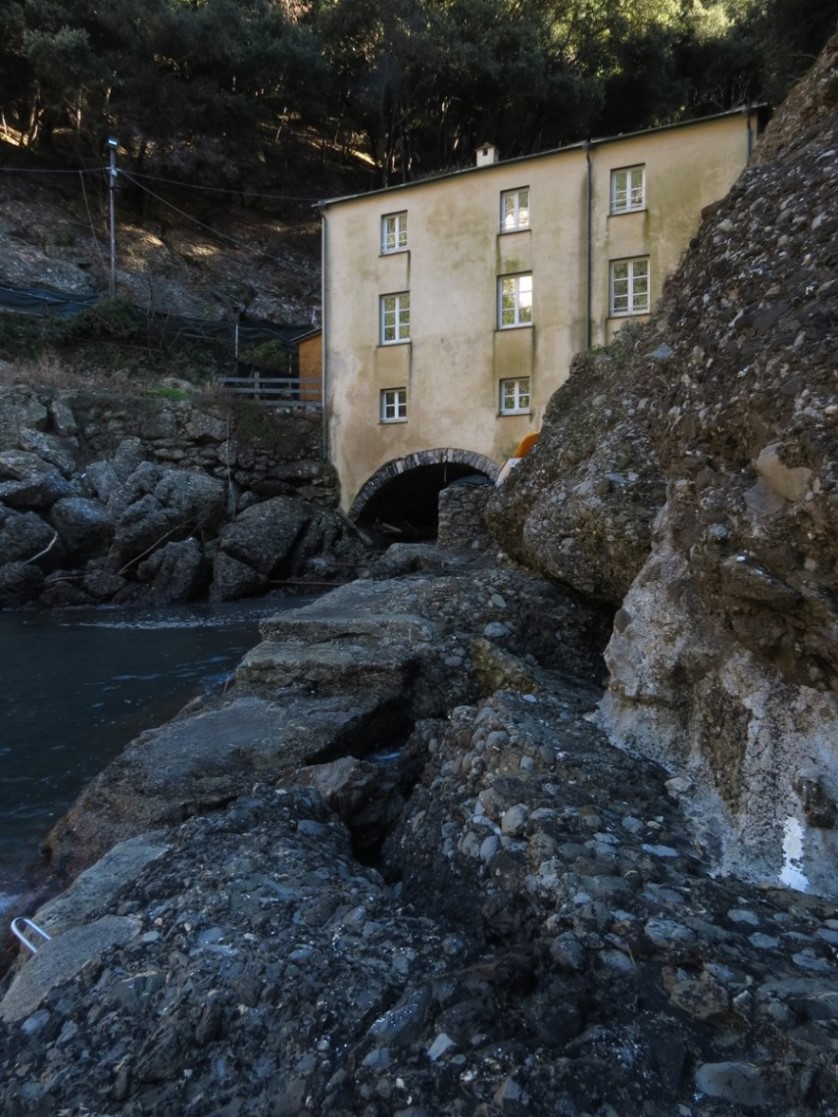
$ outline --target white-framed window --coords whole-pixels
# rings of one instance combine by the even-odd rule
[[[385,215],[381,218],[381,252],[385,254],[406,250],[407,246],[407,222],[408,216],[407,211]]]
[[[500,379],[499,388],[499,411],[501,415],[529,413],[530,409],[530,377],[525,377]]]
[[[639,258],[612,261],[610,265],[610,315],[621,316],[647,314],[650,308],[650,273],[648,256]]]
[[[410,296],[408,291],[400,293],[381,296],[380,301],[380,339],[382,345],[405,343],[410,340]]]
[[[381,390],[380,395],[380,409],[379,416],[382,423],[404,422],[407,418],[407,391],[404,387]]]
[[[643,209],[645,205],[645,168],[642,164],[632,167],[616,169],[611,172],[611,185],[610,210],[612,214],[618,214]]]
[[[532,273],[517,275],[500,277],[498,281],[498,327],[501,329],[532,325],[533,289]]]
[[[530,215],[529,188],[519,188],[514,190],[506,191],[501,193],[501,203],[500,226],[502,232],[511,232],[530,228]]]

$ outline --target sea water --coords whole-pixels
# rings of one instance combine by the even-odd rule
[[[0,613],[0,914],[12,908],[39,856],[39,848],[50,829],[86,785],[142,730],[161,724],[198,694],[223,689],[245,652],[259,641],[259,620],[305,603],[306,598],[276,598],[219,605],[199,605],[146,610],[111,609]]]

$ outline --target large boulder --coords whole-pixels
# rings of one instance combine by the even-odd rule
[[[82,497],[67,497],[56,502],[50,510],[49,519],[59,536],[68,555],[74,559],[90,559],[103,552],[107,547],[113,534],[113,525],[102,502]]]
[[[222,482],[197,470],[163,470],[144,462],[129,477],[124,488],[112,497],[108,505],[109,511],[123,505],[115,523],[114,548],[122,563],[135,560],[164,543],[188,537],[197,531],[217,528],[225,513],[225,490]]]
[[[20,430],[24,428],[43,430],[47,427],[49,420],[48,408],[34,389],[21,385],[0,385],[0,451],[19,449]]]
[[[29,603],[37,597],[44,576],[42,571],[36,566],[21,561],[14,561],[0,565],[0,607],[14,607]]]
[[[220,547],[229,556],[249,566],[268,579],[278,576],[296,544],[301,538],[316,512],[315,507],[305,499],[290,497],[276,497],[245,509],[221,534]]]
[[[121,483],[113,464],[109,461],[102,460],[89,463],[82,476],[88,492],[107,505]]]
[[[574,362],[569,382],[550,399],[540,440],[489,501],[486,518],[494,535],[507,552],[549,577],[573,587],[590,598],[617,606],[648,555],[653,521],[665,497],[664,475],[654,443],[651,404],[664,350],[654,332],[625,327],[610,350],[579,356]]]
[[[5,509],[0,504],[0,563],[15,562],[28,562],[52,546],[56,540],[56,532],[34,512],[19,512],[12,509]]]
[[[838,148],[834,79],[838,50],[836,37],[763,142],[764,152],[708,216],[649,326],[624,334],[608,351],[579,360],[568,385],[553,398],[541,442],[497,493],[490,512],[497,535],[511,553],[588,595],[620,605],[607,658],[612,680],[601,715],[615,742],[654,756],[672,768],[702,841],[723,867],[836,895],[838,859],[838,391],[835,368],[838,281],[835,276],[838,215],[834,203],[835,152]],[[806,107],[795,125],[795,103]]]
[[[212,578],[208,597],[213,601],[228,601],[262,595],[270,589],[269,579],[251,566],[227,554],[223,551],[219,551],[214,558]]]
[[[192,601],[202,596],[210,580],[210,569],[200,544],[195,538],[186,540],[169,543],[153,552],[151,556],[139,565],[137,575],[139,580],[148,584],[153,601],[160,604]]]
[[[57,468],[34,453],[17,450],[0,452],[0,502],[16,507],[48,507],[62,497],[71,495],[72,487]]]
[[[112,560],[105,555],[92,560],[86,565],[82,582],[82,589],[97,602],[106,602],[124,594],[129,586],[129,582],[115,567]]]
[[[75,439],[61,438],[49,433],[29,428],[23,428],[20,432],[19,445],[21,449],[35,454],[45,461],[55,466],[68,479],[74,472],[76,465],[76,454],[77,444]]]

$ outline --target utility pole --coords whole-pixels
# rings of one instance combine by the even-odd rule
[[[110,273],[109,292],[111,299],[116,295],[116,237],[115,214],[115,193],[118,173],[116,163],[118,140],[114,137],[110,137],[106,140],[109,151],[109,224],[110,256]]]

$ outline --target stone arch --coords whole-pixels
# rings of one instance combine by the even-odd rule
[[[500,468],[493,460],[479,453],[451,448],[437,448],[418,451],[401,458],[393,459],[382,466],[368,479],[359,491],[350,509],[349,518],[355,522],[359,521],[372,500],[386,487],[412,471],[429,467],[443,467],[449,464],[457,468],[457,476],[461,477],[471,472],[481,472],[493,482],[497,480]]]

